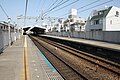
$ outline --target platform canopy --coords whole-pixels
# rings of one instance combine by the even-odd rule
[[[44,34],[44,33],[46,29],[46,28],[41,26],[35,25],[33,26],[27,26],[23,27],[24,33],[30,34],[31,33],[40,34]]]

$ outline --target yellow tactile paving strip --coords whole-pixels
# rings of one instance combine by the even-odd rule
[[[28,56],[27,43],[27,39],[25,35],[25,37],[24,40],[25,38],[24,43],[24,47],[22,59],[22,65],[21,76],[20,80],[30,80],[30,76],[29,67],[28,60]]]

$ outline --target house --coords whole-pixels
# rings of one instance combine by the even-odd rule
[[[0,24],[0,29],[3,30],[8,30],[8,23],[3,21],[1,21]]]
[[[77,16],[77,9],[73,9],[73,7],[70,11],[70,13],[67,19],[65,21],[64,19],[62,30],[67,32],[76,31],[84,31],[85,27],[84,29],[85,19],[84,18],[78,17]]]
[[[120,8],[113,6],[109,7],[106,7],[102,9],[93,10],[89,17],[88,18],[88,19],[85,26],[85,31],[120,31]]]
[[[73,28],[74,31],[84,31],[85,29],[84,24],[85,26],[85,19],[80,17],[78,18],[74,18],[73,20],[74,22],[70,25],[72,29]]]

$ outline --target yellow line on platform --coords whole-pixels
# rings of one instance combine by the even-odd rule
[[[20,80],[25,80],[25,71],[24,64],[25,66],[24,61],[24,49],[23,47],[23,51],[22,62],[22,68],[21,73]]]
[[[30,80],[29,66],[28,61],[28,56],[27,43],[27,39],[25,35],[24,46],[23,50],[22,63],[22,67],[20,80]]]
[[[26,72],[27,80],[30,80],[30,74],[29,69],[28,56],[28,51],[26,46],[25,50],[26,56],[25,54],[26,58]]]

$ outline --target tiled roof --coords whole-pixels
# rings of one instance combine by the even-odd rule
[[[92,17],[91,20],[94,19],[96,19],[106,17],[110,10],[111,10],[112,6],[107,9],[101,10],[97,12],[103,12],[103,14],[100,14]]]

